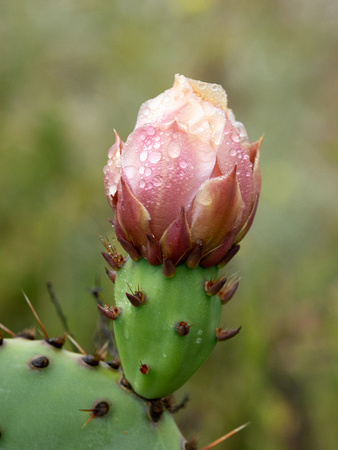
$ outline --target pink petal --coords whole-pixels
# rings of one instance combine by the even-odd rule
[[[173,122],[156,126],[148,125],[135,129],[128,139],[124,147],[122,164],[124,172],[134,195],[144,206],[150,214],[152,232],[158,240],[167,228],[178,216],[183,205],[187,211],[201,184],[208,179],[214,167],[216,158],[215,150],[203,141],[188,133],[174,120]]]
[[[146,233],[151,233],[149,225],[150,216],[146,209],[135,197],[132,193],[128,185],[122,176],[119,187],[118,194],[118,199],[116,217],[117,221],[125,236],[136,249],[140,249],[144,255],[147,243]]]
[[[249,216],[234,240],[234,244],[236,244],[242,240],[245,236],[249,230],[253,222],[257,209],[259,197],[259,193],[258,195],[257,193],[251,210]]]
[[[151,265],[158,265],[162,263],[162,255],[160,246],[159,241],[152,235],[148,234],[146,235],[147,239],[147,245],[146,254],[145,256],[148,261]]]
[[[234,239],[237,233],[237,227],[235,227],[227,234],[219,245],[204,258],[202,260],[199,265],[204,268],[212,267],[220,263],[233,245]]]
[[[264,134],[259,140],[254,142],[250,144],[249,149],[250,161],[252,162],[253,166],[253,185],[254,195],[259,194],[261,189],[261,175],[259,166],[260,154],[260,149],[264,138]]]
[[[244,209],[242,215],[242,221],[245,221],[251,211],[254,194],[253,185],[253,165],[250,159],[250,155],[246,143],[240,141],[244,139],[241,134],[242,130],[235,127],[233,123],[228,118],[224,131],[224,138],[219,148],[217,155],[217,162],[220,169],[223,174],[230,173],[235,165],[237,164],[237,177],[244,205]]]
[[[236,174],[236,165],[230,174],[209,180],[203,184],[198,192],[193,204],[192,215],[191,233],[193,242],[200,238],[206,245],[203,254],[207,254],[218,247],[224,238],[238,223],[241,217],[241,213],[243,204],[240,190]]]
[[[223,109],[227,110],[226,101],[226,94],[222,87],[214,84],[205,83],[187,78],[182,75],[176,75],[173,88],[166,91],[155,98],[147,101],[141,106],[137,121],[136,128],[152,123],[152,124],[167,123],[175,120],[186,128],[187,132],[207,142],[212,146],[218,146],[222,139],[225,120],[225,116]]]
[[[248,232],[253,222],[256,213],[261,187],[261,174],[259,166],[260,152],[260,148],[263,141],[263,136],[257,141],[249,144],[248,149],[248,153],[250,156],[250,160],[253,165],[253,201],[251,205],[251,209],[247,217],[243,216],[240,226],[241,227],[239,232],[235,239],[235,243],[240,242]]]
[[[115,137],[115,142],[113,146],[108,150],[108,160],[107,165],[103,168],[104,176],[104,180],[105,192],[108,200],[112,208],[116,207],[115,206],[115,197],[117,190],[118,185],[121,177],[121,155],[123,147],[123,143],[116,131],[114,129]]]
[[[172,222],[163,235],[160,241],[163,257],[171,260],[174,264],[181,263],[188,257],[187,252],[190,247],[190,231],[188,225],[184,208],[182,206],[181,212],[178,218]]]

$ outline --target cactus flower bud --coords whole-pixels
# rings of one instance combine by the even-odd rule
[[[199,262],[202,267],[211,267],[222,261],[229,250],[242,239],[252,224],[256,209],[261,185],[259,165],[259,155],[262,138],[255,142],[249,142],[244,126],[235,120],[233,113],[227,106],[227,95],[221,86],[188,79],[181,75],[176,75],[174,86],[157,97],[144,103],[140,108],[135,129],[124,144],[116,133],[116,141],[109,151],[107,164],[104,169],[106,196],[115,213],[115,231],[120,242],[129,244],[128,248],[147,259],[153,265],[161,264],[164,258],[168,259],[175,265],[191,261],[196,265],[196,248],[200,251]]]

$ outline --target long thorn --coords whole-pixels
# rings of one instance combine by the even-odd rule
[[[67,336],[67,337],[72,343],[79,351],[81,353],[84,355],[88,355],[87,354],[82,348],[69,333]]]
[[[10,330],[5,326],[1,323],[0,324],[0,328],[2,329],[14,338],[18,337],[17,336],[15,333]]]
[[[212,448],[221,443],[233,435],[240,431],[246,427],[251,423],[249,422],[246,423],[233,430],[215,441],[202,448],[201,450],[208,450]]]
[[[89,418],[83,425],[81,428],[81,429],[85,428],[85,426],[95,418],[95,416],[93,413]],[[79,410],[82,411],[92,411],[90,410]]]
[[[41,321],[38,315],[30,301],[24,291],[22,291],[23,294],[26,301],[34,316],[42,330],[43,333],[46,339],[50,339],[49,338],[48,334]]]
[[[47,288],[50,299],[54,306],[56,310],[58,316],[63,326],[65,332],[70,333],[70,329],[67,322],[67,319],[62,309],[59,301],[55,294],[52,282],[51,283],[50,281],[46,283]]]

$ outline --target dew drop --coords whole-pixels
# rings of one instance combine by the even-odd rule
[[[149,160],[150,162],[155,164],[161,160],[162,156],[163,155],[159,152],[152,152],[149,157]]]
[[[142,160],[142,162],[146,161],[146,160],[148,156],[148,155],[147,151],[142,151],[139,158],[141,162]]]
[[[145,180],[141,179],[138,184],[139,184],[139,187],[143,189],[144,187],[145,189],[146,184]]]
[[[143,141],[146,139],[146,135],[142,133],[143,134],[140,134],[139,138],[142,142]]]
[[[168,153],[171,158],[177,158],[180,154],[181,151],[179,145],[173,142],[169,142],[171,143],[168,146]]]
[[[196,343],[199,344],[202,342],[202,338],[200,337],[199,336],[196,340]]]
[[[242,152],[238,152],[238,156],[237,154],[238,159],[242,159],[243,157],[243,153]]]
[[[231,135],[231,140],[232,138],[233,142],[239,143],[240,141],[240,136],[235,132],[234,131]]]
[[[155,135],[156,131],[154,127],[151,126],[147,128],[147,133],[150,137],[151,136]]]
[[[150,176],[152,172],[151,168],[147,167],[145,170],[145,176]]]
[[[179,166],[183,169],[187,167],[187,162],[183,160],[180,160],[179,162]]]
[[[155,142],[154,145],[155,150],[156,149],[160,148],[161,145],[160,142]]]
[[[145,170],[145,166],[140,166],[138,172],[139,170],[139,174],[142,175],[144,174]]]
[[[210,206],[212,203],[212,198],[210,194],[206,190],[202,190],[204,191],[201,191],[197,199],[200,204],[204,206]]]
[[[235,151],[237,150],[231,149],[229,153],[230,153],[230,156],[236,156],[237,152]]]
[[[149,190],[153,188],[153,183],[149,182],[146,187],[147,190]]]
[[[251,174],[250,170],[249,172],[248,170],[245,175],[247,176],[245,177],[249,177]]]

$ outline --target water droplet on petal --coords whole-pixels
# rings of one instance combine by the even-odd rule
[[[179,166],[183,169],[187,167],[187,162],[183,160],[180,160],[179,162]]]
[[[148,156],[148,155],[147,151],[142,151],[139,158],[141,162],[142,160],[142,162],[146,161],[146,160]]]
[[[237,153],[235,149],[231,149],[229,153],[230,153],[230,156],[236,156]]]
[[[155,164],[161,160],[162,156],[163,155],[159,152],[152,152],[149,157],[149,160],[150,162]]]
[[[240,141],[240,137],[238,133],[234,132],[231,135],[231,140],[232,138],[233,142],[239,143]]]
[[[141,188],[145,188],[146,184],[145,180],[141,179],[138,184],[139,184],[140,189]]]
[[[140,134],[139,138],[142,142],[143,141],[146,139],[146,135],[142,133],[143,134]]]
[[[250,170],[249,172],[248,170],[245,175],[247,176],[245,177],[249,177],[251,174]]]
[[[145,170],[145,176],[150,176],[152,172],[151,168],[147,167]]]
[[[170,142],[168,146],[168,153],[171,158],[177,158],[180,154],[181,150],[179,146],[179,145],[174,142]]]
[[[212,204],[212,198],[209,192],[205,190],[202,190],[198,196],[198,201],[201,205],[206,206],[208,206]]]
[[[140,166],[139,169],[139,174],[142,175],[144,174],[145,170],[145,166]]]
[[[147,134],[151,136],[155,135],[156,131],[154,127],[150,126],[147,128]]]
[[[153,185],[150,181],[147,185],[146,189],[150,190],[151,189],[153,188]]]

